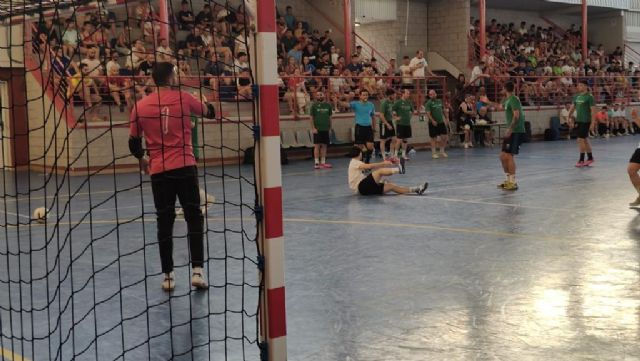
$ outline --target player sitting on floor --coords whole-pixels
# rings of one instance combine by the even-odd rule
[[[387,177],[396,174],[405,174],[404,162],[401,158],[399,164],[389,161],[367,164],[362,161],[363,157],[363,151],[360,147],[354,146],[348,154],[352,158],[348,170],[348,180],[350,188],[355,192],[365,196],[370,195],[382,195],[386,193],[393,192],[399,194],[415,193],[421,195],[425,192],[428,186],[427,182],[421,185],[414,187],[403,187],[384,180],[383,177]],[[366,171],[372,171],[368,175],[364,175]]]

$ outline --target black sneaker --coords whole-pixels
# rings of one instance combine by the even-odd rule
[[[406,172],[405,164],[406,162],[404,158],[400,158],[399,164],[398,166],[400,175],[401,174],[405,174]]]
[[[426,181],[423,185],[419,186],[416,192],[419,195],[423,195],[426,190],[427,190],[429,183],[427,182]]]

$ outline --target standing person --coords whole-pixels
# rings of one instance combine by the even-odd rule
[[[193,153],[191,113],[201,117],[205,112],[207,118],[214,118],[214,107],[210,104],[205,105],[189,93],[172,89],[172,85],[177,84],[177,75],[173,63],[159,62],[154,65],[152,75],[157,91],[139,101],[133,109],[130,118],[130,128],[129,149],[134,156],[139,159],[142,170],[151,175],[151,183],[157,217],[158,241],[163,275],[162,290],[171,291],[175,288],[173,256],[173,241],[172,236],[175,217],[175,202],[177,196],[183,209],[187,227],[192,270],[191,284],[200,290],[209,287],[203,275],[204,256],[203,251],[203,216],[200,207],[200,198],[195,157]],[[145,151],[142,146],[143,135],[145,139],[149,160],[144,157]]]
[[[448,134],[447,127],[448,119],[445,115],[443,108],[443,104],[441,100],[437,98],[437,94],[435,90],[431,89],[428,94],[429,98],[425,105],[425,110],[429,120],[429,134],[431,138],[432,159],[436,159],[440,157],[449,157],[445,151],[448,140]],[[437,149],[435,148],[440,148],[440,154],[436,153]]]
[[[569,112],[571,114],[575,109],[576,113],[576,123],[579,151],[580,155],[579,160],[576,164],[576,167],[581,167],[593,165],[594,161],[591,146],[588,139],[589,134],[593,129],[596,123],[594,118],[596,114],[595,101],[593,95],[589,92],[585,78],[578,82],[577,88],[578,94],[574,96],[573,103]],[[587,160],[585,162],[585,152],[587,155]]]
[[[504,109],[507,127],[500,157],[501,163],[506,176],[505,181],[497,186],[499,188],[512,191],[517,190],[516,173],[515,155],[519,154],[519,149],[524,140],[525,134],[525,117],[520,100],[514,93],[515,85],[511,82],[507,82],[504,87],[506,95],[503,105],[490,102],[486,97],[482,100],[488,104],[493,104],[498,108]]]
[[[361,91],[358,101],[352,101],[350,105],[355,115],[355,145],[366,146],[366,150],[363,155],[364,162],[369,164],[374,148],[374,138],[373,119],[375,115],[375,108],[374,104],[368,101],[369,95],[367,91]]]
[[[404,90],[400,99],[395,102],[392,108],[395,121],[396,119],[397,143],[396,149],[402,149],[402,160],[408,160],[407,153],[407,149],[408,141],[412,136],[411,120],[414,109],[413,105],[409,99],[411,95],[409,90]]]
[[[326,158],[327,148],[330,142],[330,134],[331,124],[332,108],[331,104],[325,101],[325,95],[321,92],[316,93],[316,102],[314,102],[310,109],[311,125],[313,134],[314,148],[314,156],[315,164],[314,169],[328,168],[332,168],[331,164],[326,163]]]
[[[410,61],[409,65],[412,72],[412,76],[414,81],[416,94],[415,93],[414,103],[416,108],[422,108],[424,103],[424,93],[426,86],[425,71],[428,70],[428,63],[424,57],[424,53],[422,50],[418,50],[415,57]],[[421,109],[423,111],[425,110]]]
[[[387,89],[386,94],[386,99],[383,100],[381,104],[380,121],[380,149],[383,159],[385,160],[390,157],[393,158],[397,156],[397,141],[395,128],[393,122],[393,106],[396,99],[396,92],[392,89]],[[386,143],[389,139],[390,141],[389,157],[385,154]]]
[[[390,161],[386,161],[378,163],[367,164],[362,161],[363,156],[363,152],[360,147],[354,146],[351,150],[348,155],[351,159],[348,170],[348,179],[349,187],[355,192],[363,196],[380,195],[391,192],[399,194],[415,193],[421,195],[425,192],[428,186],[428,181],[422,184],[414,187],[403,187],[384,180],[383,178],[397,174],[404,174],[404,168],[403,164],[397,165]]]

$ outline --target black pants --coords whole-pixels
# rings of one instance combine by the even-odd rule
[[[173,228],[175,217],[175,205],[177,196],[183,209],[188,231],[187,236],[189,243],[192,267],[202,267],[204,262],[203,237],[203,227],[204,219],[200,207],[200,197],[196,166],[190,166],[160,173],[151,176],[152,189],[157,217],[158,240],[163,274],[173,271]]]

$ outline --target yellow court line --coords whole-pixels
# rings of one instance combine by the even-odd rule
[[[4,349],[5,348],[0,348],[0,356],[6,361],[31,361],[27,358],[25,358],[18,354],[10,350]]]

